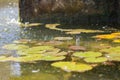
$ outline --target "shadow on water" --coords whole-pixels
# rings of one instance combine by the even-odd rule
[[[120,73],[119,69],[120,65],[111,67],[111,66],[102,67],[98,67],[91,71],[83,73],[68,73],[56,68],[50,66],[50,63],[46,62],[30,63],[23,63],[10,62],[6,63],[0,63],[0,80],[120,80],[120,76],[118,76]],[[15,40],[24,39],[41,40],[51,40],[55,37],[60,36],[71,36],[76,37],[76,45],[80,44],[81,39],[86,41],[86,45],[89,45],[88,41],[90,36],[94,34],[83,34],[75,36],[71,35],[65,35],[64,32],[60,31],[56,31],[47,29],[42,26],[37,27],[33,28],[22,28],[19,26],[18,17],[18,7],[17,0],[0,0],[0,54],[6,53],[7,51],[2,50],[1,47],[6,44],[11,43]]]

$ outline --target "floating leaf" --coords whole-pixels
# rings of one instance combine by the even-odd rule
[[[108,53],[120,53],[120,46],[116,46],[118,47],[112,47],[108,49],[102,49],[101,52]]]
[[[49,45],[60,45],[64,43],[61,41],[47,41],[49,42],[45,42],[44,44]]]
[[[68,31],[67,30],[66,34],[74,34],[87,33],[91,33],[100,32],[104,32],[99,30],[94,30],[82,29],[72,29]]]
[[[107,61],[107,58],[105,57],[100,57],[94,58],[96,57],[92,57],[88,58],[85,58],[84,61],[86,61],[88,63],[101,63]]]
[[[114,32],[116,33],[111,33],[111,35],[118,35],[116,36],[120,35],[120,32]]]
[[[29,48],[29,46],[23,45],[10,44],[3,46],[4,49],[12,50],[16,50],[27,49]]]
[[[67,40],[72,40],[74,38],[70,37],[55,37],[54,40],[64,41]]]
[[[29,62],[38,61],[42,59],[42,55],[40,54],[33,54],[31,55],[19,57],[15,58],[17,59],[13,61],[20,62]]]
[[[102,53],[98,52],[95,52],[90,51],[86,52],[77,52],[73,53],[73,56],[83,58],[96,57],[102,56]]]
[[[22,39],[18,40],[12,42],[14,43],[19,44],[25,44],[29,43],[30,40],[26,39]]]
[[[63,56],[42,56],[41,60],[48,61],[56,61],[63,60],[67,57]]]
[[[69,31],[67,32],[65,33],[67,34],[80,34],[81,32]]]
[[[115,54],[111,53],[109,54],[104,55],[106,56],[108,60],[113,61],[120,61],[120,53],[113,53]]]
[[[81,63],[71,62],[56,62],[52,64],[52,66],[63,69],[64,70],[68,72],[84,72],[92,69],[92,67],[90,65]]]
[[[120,43],[120,39],[117,39],[113,40],[113,42],[118,43]]]
[[[20,26],[23,27],[34,27],[39,26],[44,24],[41,23],[24,23],[26,24],[20,23]]]
[[[107,34],[105,35],[100,35],[94,36],[94,38],[103,39],[113,39],[117,37],[115,35]]]
[[[46,24],[45,27],[51,29],[57,30],[59,28],[55,28],[61,24]]]
[[[85,47],[81,46],[70,46],[69,49],[75,51],[85,51],[87,49]]]
[[[53,50],[55,48],[52,46],[38,46],[30,48],[32,50],[41,50],[39,51],[46,50]]]

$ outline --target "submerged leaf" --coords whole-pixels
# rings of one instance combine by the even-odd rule
[[[56,62],[52,64],[52,66],[63,69],[64,70],[68,72],[84,72],[92,69],[92,66],[91,66],[87,64],[80,63],[72,62]]]
[[[107,58],[105,57],[100,57],[94,58],[96,57],[92,57],[88,58],[85,58],[84,61],[86,61],[88,63],[101,63],[107,61]]]
[[[98,52],[95,52],[90,51],[86,52],[77,52],[73,53],[73,56],[83,58],[96,57],[102,56],[102,53]]]

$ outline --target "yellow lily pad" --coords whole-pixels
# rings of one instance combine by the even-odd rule
[[[67,30],[66,34],[74,34],[87,33],[91,33],[100,32],[104,32],[100,30],[95,30],[83,29],[72,29],[68,31]]]
[[[94,38],[103,39],[113,39],[117,37],[115,35],[107,34],[105,35],[100,35],[94,36]]]
[[[72,62],[56,62],[52,64],[52,66],[63,69],[64,70],[68,72],[84,72],[90,70],[92,70],[92,66],[91,66],[87,64],[80,63]]]
[[[98,52],[95,52],[89,51],[87,52],[77,52],[73,53],[73,56],[81,58],[85,58],[96,57],[102,56],[102,53]]]
[[[102,63],[108,60],[107,59],[106,57],[100,57],[94,58],[96,57],[91,57],[89,58],[85,58],[84,61],[86,61],[88,63]]]
[[[23,27],[34,27],[39,26],[44,24],[41,23],[27,23],[25,24],[21,23],[20,26]]]
[[[120,39],[117,39],[113,40],[113,42],[118,43],[120,43]]]
[[[51,29],[57,30],[57,28],[55,28],[61,24],[46,24],[45,27]]]
[[[54,40],[64,41],[67,40],[72,40],[74,38],[72,37],[55,37]]]
[[[120,32],[116,32],[114,33],[110,33],[113,35],[120,35]]]

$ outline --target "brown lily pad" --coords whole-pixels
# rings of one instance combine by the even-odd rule
[[[70,46],[69,49],[75,51],[86,51],[86,48],[82,46]]]

